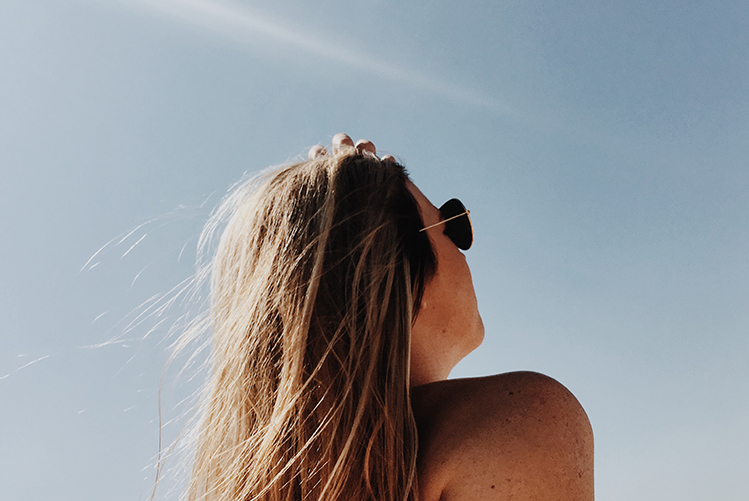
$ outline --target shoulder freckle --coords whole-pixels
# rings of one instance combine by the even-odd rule
[[[452,453],[453,479],[465,482],[472,478],[486,481],[489,486],[498,486],[495,476],[503,472],[530,488],[543,490],[545,481],[571,485],[577,482],[587,482],[592,485],[593,436],[589,421],[582,407],[572,393],[556,380],[538,373],[520,372],[466,381],[465,386],[458,394],[462,411],[454,416],[460,418],[453,423],[458,439]],[[504,493],[505,484],[501,484],[500,494]]]
[[[420,425],[420,482],[424,480],[424,499],[484,499],[484,493],[491,499],[499,498],[536,499],[574,500],[592,499],[593,479],[593,435],[587,415],[575,397],[559,382],[541,374],[529,372],[517,372],[482,378],[446,381],[429,385],[417,391],[415,408]]]
[[[537,373],[527,372],[517,372],[482,378],[448,381],[437,398],[430,399],[432,404],[429,414],[435,417],[439,414],[443,429],[450,428],[451,443],[454,447],[465,441],[479,445],[492,435],[501,438],[505,433],[515,437],[526,432],[520,429],[538,427],[540,422],[549,421],[553,416],[583,418],[587,424],[587,419],[582,408],[573,395],[562,385],[552,378]]]

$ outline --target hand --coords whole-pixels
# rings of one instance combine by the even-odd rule
[[[368,154],[376,157],[376,147],[370,140],[361,139],[354,144],[353,140],[347,135],[343,133],[339,133],[334,136],[332,144],[334,154],[348,148],[354,148],[356,152],[363,155]],[[316,145],[309,150],[308,157],[311,160],[328,154],[326,148],[321,145]],[[391,155],[385,155],[379,160],[384,161],[396,161]]]

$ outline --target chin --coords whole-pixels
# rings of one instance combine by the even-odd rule
[[[475,330],[476,333],[475,337],[476,341],[472,351],[482,344],[485,336],[485,330],[482,318],[478,313],[477,315],[477,324]]]

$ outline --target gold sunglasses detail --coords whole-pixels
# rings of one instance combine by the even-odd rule
[[[465,211],[461,213],[448,218],[443,220],[439,222],[423,228],[418,231],[422,232],[437,226],[447,223],[447,222],[465,215],[469,215],[471,213],[470,212],[467,208]]]
[[[438,209],[443,219],[437,223],[424,227],[419,231],[422,232],[440,225],[445,225],[444,233],[454,242],[456,246],[462,250],[467,250],[471,247],[473,239],[473,230],[470,215],[470,211],[457,199],[450,199]]]

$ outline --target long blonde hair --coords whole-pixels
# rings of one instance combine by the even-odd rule
[[[401,501],[417,499],[416,469],[417,433],[410,403],[409,384],[410,333],[425,283],[435,271],[436,259],[422,225],[418,204],[407,189],[407,174],[401,165],[350,151],[284,167],[258,181],[239,186],[218,213],[231,213],[212,264],[211,293],[212,375],[201,405],[196,452],[187,499],[234,501],[346,500]]]

